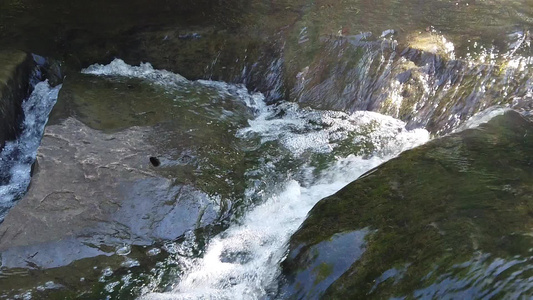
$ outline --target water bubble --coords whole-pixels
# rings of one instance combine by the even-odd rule
[[[124,256],[130,254],[131,252],[131,245],[122,245],[124,246],[117,247],[116,251],[114,252],[118,255]]]
[[[118,281],[114,281],[116,282],[112,282],[106,285],[104,289],[108,292],[111,293],[113,292],[115,287],[119,285],[121,283]]]
[[[153,256],[157,255],[161,253],[161,249],[157,248],[154,248],[150,249],[148,252],[147,250],[147,255],[149,256]]]
[[[120,265],[127,268],[130,268],[140,266],[140,263],[136,260],[128,258],[126,258],[126,260]]]
[[[112,271],[111,267],[106,267],[102,272],[102,274],[100,278],[99,277],[99,282],[104,282],[106,281],[106,277],[109,277],[113,275],[113,269]]]

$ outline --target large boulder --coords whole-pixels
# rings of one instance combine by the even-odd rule
[[[291,237],[289,254],[283,264],[284,279],[282,283],[281,297],[291,299],[321,298],[326,299],[440,298],[444,296],[452,298],[474,298],[531,295],[533,288],[530,279],[533,214],[533,151],[533,124],[514,111],[510,111],[475,129],[470,129],[441,138],[404,153],[365,174],[335,194],[320,201],[311,211],[300,229]]]
[[[44,133],[30,187],[25,197],[10,210],[0,227],[0,272],[9,276],[0,278],[0,294],[12,295],[22,289],[32,290],[52,279],[61,286],[60,292],[84,293],[99,284],[103,286],[107,281],[99,278],[106,267],[111,271],[132,268],[149,271],[154,263],[144,247],[161,245],[182,238],[185,233],[221,223],[226,217],[230,207],[239,203],[244,188],[242,179],[246,162],[243,152],[238,150],[235,133],[252,115],[244,101],[247,94],[245,89],[214,83],[191,82],[178,75],[151,70],[154,75],[151,79],[114,76],[108,77],[81,74],[67,77]],[[29,272],[37,279],[34,283],[23,279]],[[151,265],[141,264],[143,260],[151,261]]]

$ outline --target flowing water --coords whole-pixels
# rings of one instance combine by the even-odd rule
[[[529,101],[533,94],[533,82],[531,78],[533,63],[531,58],[530,33],[524,30],[517,30],[505,37],[507,46],[498,48],[491,45],[481,45],[476,42],[470,42],[461,55],[456,53],[454,44],[438,31],[422,32],[413,36],[406,47],[398,44],[393,30],[384,32],[381,36],[370,33],[334,36],[327,39],[313,55],[318,62],[301,64],[292,97],[298,101],[313,107],[349,111],[368,110],[377,111],[406,121],[409,128],[423,127],[439,135],[448,133],[475,113],[494,105],[510,105],[514,107],[529,109]]]
[[[186,266],[185,275],[170,293],[147,295],[145,299],[256,299],[276,292],[275,280],[279,273],[278,264],[285,254],[285,245],[291,235],[305,219],[307,213],[317,201],[334,193],[360,175],[404,150],[426,142],[429,137],[428,132],[422,129],[407,131],[403,122],[376,113],[366,112],[351,114],[327,111],[303,110],[291,103],[282,103],[275,107],[264,107],[256,118],[250,121],[250,126],[239,131],[240,138],[248,139],[258,136],[262,144],[275,143],[282,149],[282,153],[297,166],[288,170],[277,157],[270,157],[268,151],[263,154],[267,160],[250,172],[267,182],[273,179],[266,175],[282,173],[284,178],[271,185],[268,190],[249,188],[248,192],[249,198],[264,195],[257,205],[250,209],[242,219],[237,221],[224,232],[211,240],[201,258],[178,257],[178,261]],[[366,146],[361,148],[361,152],[367,151],[369,146],[373,148],[367,155],[350,155],[345,157],[337,153],[344,139],[348,139],[355,144],[362,143]],[[331,158],[331,162],[324,165],[321,169],[311,166],[315,160],[306,158],[315,155]],[[360,131],[360,135],[349,136],[349,133]]]
[[[527,114],[527,104],[532,96],[533,83],[530,77],[533,62],[530,56],[516,53],[526,45],[527,33],[519,32],[513,36],[516,40],[503,55],[492,49],[483,49],[476,44],[472,44],[472,53],[456,60],[453,45],[442,38],[447,57],[443,62],[437,55],[425,62],[416,61],[419,67],[406,68],[408,52],[399,56],[395,50],[385,58],[382,43],[380,52],[368,47],[364,58],[352,74],[344,74],[341,80],[351,80],[344,88],[343,95],[360,95],[355,102],[343,102],[343,98],[328,98],[336,108],[354,112],[349,114],[336,111],[323,111],[300,107],[294,103],[282,102],[268,106],[259,106],[255,119],[249,121],[249,127],[241,129],[238,134],[239,139],[258,142],[247,151],[260,153],[257,167],[248,171],[248,186],[246,197],[253,200],[242,217],[234,220],[227,230],[211,239],[197,256],[188,247],[196,248],[194,233],[188,237],[188,242],[177,246],[176,262],[181,268],[179,279],[166,293],[147,293],[142,299],[244,299],[275,298],[277,294],[277,279],[280,274],[279,264],[286,254],[287,241],[304,220],[309,210],[321,199],[334,193],[367,171],[400,153],[429,140],[429,133],[420,127],[428,126],[433,113],[440,109],[442,114],[434,123],[434,132],[442,133],[473,128],[506,111],[508,106],[517,107]],[[383,111],[400,118],[402,103],[415,101],[411,108],[414,113],[408,124],[396,119],[376,113],[360,111],[356,108],[380,110],[376,104],[389,106]],[[313,79],[306,80],[308,68],[298,74],[300,97],[306,93],[320,94],[316,89],[306,87]],[[380,62],[375,78],[369,74],[375,61]],[[318,90],[333,89],[336,85],[325,82]],[[358,47],[362,44],[357,36],[349,42]],[[402,72],[407,73],[408,80],[401,80]],[[418,85],[419,91],[413,92],[412,85]]]
[[[47,82],[41,82],[36,85],[34,90],[30,97],[24,101],[22,105],[25,117],[22,126],[22,133],[16,141],[7,142],[4,149],[0,154],[0,168],[1,172],[0,183],[0,223],[4,218],[6,213],[25,193],[30,182],[30,170],[35,159],[49,114],[53,107],[57,99],[61,85],[54,88],[50,87]]]
[[[286,254],[288,240],[305,219],[310,209],[321,199],[334,193],[366,172],[404,151],[425,143],[430,139],[429,126],[437,134],[474,127],[512,106],[529,113],[533,90],[532,71],[533,59],[530,55],[530,33],[525,30],[516,30],[508,36],[510,41],[506,51],[471,43],[472,51],[463,57],[456,57],[453,45],[437,32],[432,33],[443,47],[445,57],[432,54],[420,58],[420,52],[400,51],[388,31],[371,43],[368,34],[336,36],[332,47],[320,53],[322,63],[329,63],[328,54],[339,63],[332,73],[342,79],[327,80],[315,86],[313,66],[304,66],[298,71],[292,99],[301,103],[283,101],[268,105],[263,95],[249,92],[242,86],[207,80],[196,82],[201,86],[214,88],[221,93],[235,93],[255,116],[235,133],[235,141],[251,162],[242,179],[246,189],[241,201],[235,205],[216,235],[198,236],[198,231],[190,231],[177,241],[169,241],[162,249],[170,254],[170,258],[159,264],[160,270],[155,269],[151,284],[139,287],[142,299],[250,299],[275,298],[278,292],[277,279],[280,274],[279,264]],[[0,220],[26,190],[30,179],[30,172],[48,115],[58,96],[60,86],[52,88],[44,82],[37,85],[34,92],[24,104],[25,119],[23,132],[19,140],[7,143],[0,157],[0,169],[5,170],[0,189]],[[154,70],[149,63],[133,68],[118,59],[108,65],[94,65],[82,71],[86,74],[105,77],[116,76],[146,80],[168,89],[178,89],[185,79],[176,73]],[[355,63],[343,55],[348,52],[347,47],[364,50]],[[281,73],[283,60],[272,62],[270,76]],[[169,285],[163,278],[169,263],[175,275]],[[302,103],[317,107],[317,102],[338,110],[322,110],[303,107]],[[470,122],[459,127],[468,117],[488,108],[483,114],[475,115]],[[307,29],[301,32],[302,45],[307,42]],[[110,282],[109,295],[118,283]],[[339,93],[329,92],[339,86],[343,86]],[[133,284],[123,279],[122,286]],[[281,77],[274,76],[278,86]],[[327,95],[318,100],[314,95]],[[379,111],[391,116],[365,110]]]
[[[285,245],[291,235],[303,221],[307,213],[317,201],[335,192],[365,172],[405,150],[429,141],[429,133],[423,129],[406,130],[404,122],[373,112],[357,112],[349,114],[336,111],[324,111],[302,108],[292,102],[280,102],[273,105],[266,105],[261,94],[249,95],[244,90],[241,99],[256,113],[247,126],[239,130],[236,135],[248,156],[256,157],[255,165],[247,171],[244,179],[247,183],[244,200],[244,205],[235,208],[235,216],[227,230],[208,241],[204,249],[197,244],[193,232],[189,233],[185,243],[165,246],[176,254],[173,258],[180,269],[182,277],[172,291],[166,294],[147,294],[145,298],[216,299],[258,298],[275,292],[274,280],[279,274],[278,264],[285,252]],[[85,69],[84,73],[102,76],[118,76],[144,78],[169,88],[184,79],[178,75],[163,71],[156,71],[148,63],[135,68],[116,59],[108,66],[95,65]],[[211,81],[199,81],[202,85],[217,87],[221,90],[228,84]],[[195,251],[200,251],[201,255],[194,255]]]
[[[236,138],[246,154],[255,163],[245,173],[246,188],[243,202],[233,208],[233,215],[222,232],[201,242],[193,231],[187,233],[182,241],[165,245],[163,249],[172,254],[169,259],[177,273],[176,279],[167,287],[165,292],[154,293],[153,290],[160,290],[161,276],[154,276],[151,284],[141,287],[142,299],[251,299],[276,297],[277,291],[277,279],[280,274],[279,264],[285,255],[288,240],[304,220],[308,212],[319,200],[336,192],[362,174],[404,151],[424,143],[430,139],[429,131],[421,128],[408,130],[405,122],[375,112],[357,111],[350,113],[328,110],[319,110],[301,107],[297,103],[283,101],[268,105],[261,94],[251,94],[242,87],[214,81],[198,81],[202,85],[218,89],[223,94],[230,90],[237,91],[241,99],[254,113],[254,117],[248,121],[248,125],[237,131]],[[29,182],[29,169],[34,158],[46,118],[57,97],[60,87],[51,88],[45,83],[39,83],[24,107],[26,113],[25,130],[20,140],[7,145],[3,155],[11,159],[24,156],[23,163],[11,164],[12,184],[3,186],[2,191],[14,199],[24,192]],[[95,65],[85,69],[83,73],[107,77],[112,76],[138,78],[149,81],[169,89],[178,89],[184,78],[171,72],[154,70],[148,63],[133,68],[118,59],[107,66]],[[497,107],[477,116],[463,128],[474,127],[505,110]],[[13,156],[14,151],[19,151],[21,155]]]

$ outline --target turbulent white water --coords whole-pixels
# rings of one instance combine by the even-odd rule
[[[349,114],[336,111],[324,111],[302,108],[292,102],[281,102],[274,105],[265,105],[263,95],[250,93],[243,87],[215,81],[197,81],[201,85],[215,88],[218,92],[237,94],[255,113],[255,118],[249,121],[249,126],[238,131],[237,137],[248,145],[243,151],[258,155],[257,165],[247,172],[247,187],[245,203],[249,205],[243,216],[235,218],[228,229],[208,241],[200,257],[192,256],[193,248],[198,247],[193,232],[189,233],[182,244],[168,244],[165,250],[173,254],[182,275],[171,291],[163,293],[151,293],[147,286],[144,290],[143,299],[258,299],[275,297],[277,290],[277,279],[280,274],[279,264],[285,256],[289,239],[305,219],[311,208],[320,200],[334,193],[367,171],[406,150],[427,142],[430,134],[424,129],[407,130],[405,122],[373,112],[357,112]],[[145,79],[160,85],[179,88],[188,81],[181,76],[166,71],[154,70],[150,64],[133,67],[118,59],[107,65],[94,65],[84,70],[84,73],[103,76],[125,76]],[[475,116],[459,130],[475,127],[506,111],[502,108],[494,108]]]
[[[211,81],[199,81],[193,84],[212,88],[220,93],[236,95],[255,113],[255,117],[248,122],[248,126],[239,130],[236,137],[246,145],[243,150],[257,158],[256,165],[247,171],[245,179],[247,183],[244,215],[238,213],[227,230],[207,241],[200,257],[191,254],[197,246],[193,232],[188,234],[184,243],[166,245],[167,252],[175,254],[172,258],[178,265],[182,275],[171,291],[153,294],[148,286],[144,288],[143,299],[258,299],[275,297],[277,290],[277,279],[280,274],[279,264],[285,256],[289,239],[302,223],[313,206],[320,200],[334,193],[369,170],[404,151],[429,141],[429,133],[423,129],[407,130],[405,122],[373,112],[357,112],[349,114],[336,111],[325,111],[302,108],[297,104],[289,102],[281,102],[274,105],[266,105],[262,94],[250,94],[244,86]],[[57,98],[60,87],[52,88],[44,82],[37,85],[33,94],[24,104],[25,119],[23,132],[19,140],[7,144],[0,157],[3,170],[9,170],[9,183],[0,187],[0,212],[9,208],[15,199],[24,193],[30,181],[30,169],[36,154],[48,115]],[[155,69],[148,63],[138,67],[130,66],[118,59],[107,65],[95,65],[83,70],[83,73],[101,76],[119,76],[140,78],[168,88],[183,88],[192,83],[179,75]],[[506,110],[501,108],[494,108],[476,116],[458,130],[475,127]]]
[[[293,168],[284,169],[282,160],[269,155],[267,151],[257,169],[249,170],[249,174],[257,175],[268,182],[267,174],[284,173],[284,182],[266,186],[272,190],[266,191],[253,185],[248,188],[247,196],[265,195],[263,201],[249,210],[244,217],[208,243],[205,255],[201,258],[178,257],[179,264],[187,271],[172,292],[145,294],[144,299],[255,299],[275,294],[275,280],[279,273],[279,263],[285,254],[287,241],[304,220],[310,209],[321,199],[334,193],[365,172],[405,150],[426,142],[429,138],[428,131],[420,129],[409,131],[405,129],[405,123],[390,117],[371,112],[357,112],[352,114],[330,111],[322,111],[299,108],[295,103],[282,103],[275,106],[258,105],[253,106],[258,110],[256,118],[249,121],[249,127],[241,129],[238,134],[239,138],[247,140],[259,139],[262,146],[274,142],[293,160],[301,162]],[[336,155],[339,146],[346,141],[353,144],[371,145],[372,155],[349,155],[345,157]],[[329,155],[334,158],[325,169],[317,171],[312,165],[310,153]]]
[[[115,59],[109,65],[94,64],[82,70],[82,73],[86,74],[110,76],[121,76],[133,78],[142,78],[165,85],[176,84],[182,83],[188,81],[180,75],[164,70],[155,70],[150,63],[143,63],[138,66],[130,66],[120,59]]]
[[[158,283],[143,288],[142,299],[255,299],[274,298],[277,292],[277,279],[280,274],[279,264],[286,254],[289,239],[302,223],[313,206],[320,200],[334,193],[369,170],[406,150],[427,142],[430,137],[425,129],[407,130],[405,122],[373,112],[356,112],[349,114],[336,111],[324,111],[305,108],[290,102],[280,102],[274,105],[265,104],[263,94],[251,94],[244,86],[212,81],[189,81],[177,74],[162,70],[156,70],[148,63],[138,67],[130,66],[118,59],[107,65],[94,65],[81,72],[101,76],[120,76],[144,79],[167,88],[186,88],[189,83],[211,88],[218,93],[235,95],[255,113],[255,117],[236,133],[236,138],[244,143],[242,150],[257,158],[254,166],[247,171],[245,180],[247,184],[244,214],[236,213],[228,229],[208,240],[199,258],[191,253],[199,247],[192,232],[187,234],[183,243],[166,245],[163,249],[174,255],[170,259],[178,264],[181,276],[170,291],[163,293],[152,293],[150,289],[155,287]],[[24,129],[20,138],[16,141],[7,143],[0,157],[0,169],[8,170],[4,185],[0,186],[0,220],[15,200],[25,192],[30,180],[30,173],[49,113],[57,99],[60,86],[52,88],[45,82],[37,84],[33,93],[23,106],[25,114]],[[504,108],[493,108],[475,116],[459,130],[475,127],[506,111]]]
[[[23,102],[22,106],[24,113],[24,120],[22,126],[22,132],[18,140],[6,142],[5,146],[0,155],[0,169],[2,173],[2,181],[0,185],[0,223],[4,218],[6,213],[14,204],[26,191],[30,182],[30,170],[36,156],[37,152],[49,114],[57,99],[61,85],[51,88],[47,82],[41,82],[36,85],[34,90],[28,99]]]

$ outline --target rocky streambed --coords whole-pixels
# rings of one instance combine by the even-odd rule
[[[84,1],[6,1],[0,4],[0,88],[2,137],[0,204],[0,298],[50,299],[107,298],[186,299],[399,297],[428,298],[453,297],[520,297],[529,293],[528,147],[532,93],[531,6],[530,0],[480,2],[318,1],[156,1],[147,6],[144,1]]]

